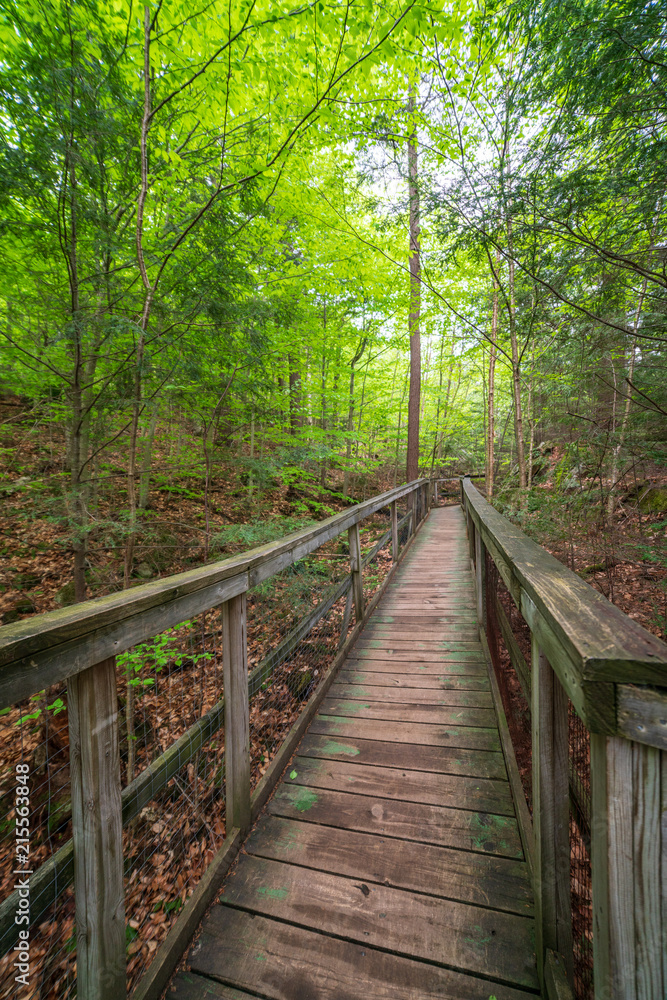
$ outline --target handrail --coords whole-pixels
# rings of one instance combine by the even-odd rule
[[[667,684],[667,645],[630,618],[488,504],[466,476],[462,480],[463,504],[515,602],[538,640],[572,703],[590,731],[611,734],[618,732],[616,684]]]
[[[239,842],[239,831],[247,830],[251,817],[249,724],[249,699],[346,592],[352,597],[342,623],[345,635],[353,602],[357,633],[364,619],[363,570],[390,540],[394,565],[399,559],[399,530],[408,522],[413,536],[429,507],[430,481],[421,479],[393,489],[280,540],[194,570],[0,629],[0,707],[17,703],[34,692],[67,679],[73,838],[29,876],[30,900],[36,910],[52,902],[74,877],[77,906],[77,988],[82,999],[111,1000],[125,995],[124,976],[125,952],[122,829],[223,724],[225,729],[225,795],[228,844]],[[221,606],[224,697],[121,791],[115,654],[215,606]],[[246,591],[294,563],[347,530],[351,573],[248,673],[246,645]],[[360,522],[384,507],[391,507],[391,526],[362,558],[359,533]],[[16,892],[0,904],[0,937],[5,946],[16,939]],[[399,520],[396,501],[408,496],[408,513]],[[198,902],[214,893],[214,885],[205,880]],[[326,687],[322,683],[313,697],[321,698]]]
[[[242,593],[305,556],[375,512],[428,484],[423,478],[395,488],[345,510],[311,527],[294,532],[281,539],[199,568],[181,573],[116,594],[90,600],[0,628],[0,709],[22,700],[36,691],[63,680],[160,632]]]
[[[501,722],[501,735],[524,849],[531,859],[535,905],[536,957],[540,984],[549,1000],[570,996],[576,968],[590,970],[591,956],[596,997],[613,1000],[664,995],[664,866],[667,847],[664,831],[667,797],[667,646],[614,606],[491,507],[464,476],[461,482],[461,501],[466,516],[482,644],[487,655],[492,689]],[[531,632],[530,664],[523,656],[500,602],[493,563]],[[576,923],[571,892],[573,875],[591,890],[590,924],[582,934],[580,911]],[[532,814],[528,810],[511,740],[524,751],[528,735]],[[516,679],[528,704],[529,734],[525,725],[525,708],[511,708]],[[513,737],[504,719],[504,707],[513,710]],[[499,637],[503,638],[510,665],[500,656]]]

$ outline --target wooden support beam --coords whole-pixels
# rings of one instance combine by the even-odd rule
[[[121,787],[115,657],[111,657],[75,675],[68,681],[68,719],[69,725],[75,896],[77,935],[77,994],[80,1000],[119,1000],[126,995],[126,976]]]
[[[569,797],[568,772],[568,702],[566,694],[534,636],[532,642],[532,704],[531,708],[532,744],[533,823],[535,842],[535,896],[536,952],[539,978],[544,988],[545,952],[550,949],[562,955],[570,982],[573,978],[572,924],[570,890]]]
[[[242,594],[231,599],[222,605],[223,647],[223,665],[225,708],[225,752],[226,820],[227,828],[238,827],[243,834],[250,826],[250,763],[249,740],[249,713],[246,626],[246,595]]]
[[[350,566],[352,581],[352,589],[355,612],[355,621],[358,622],[363,618],[363,586],[361,552],[359,530],[359,526],[356,522],[348,531],[348,535],[350,559]]]
[[[478,620],[481,627],[486,631],[486,550],[479,532],[475,532],[475,575],[476,589],[477,611]]]
[[[651,997],[664,997],[667,984],[664,874],[667,867],[667,832],[665,790],[666,755],[664,751],[620,737],[591,734],[591,855],[593,882],[593,944],[596,1000],[647,1000]]]
[[[394,565],[397,562],[399,553],[398,526],[397,504],[394,500],[391,504],[391,529],[392,551],[392,561]]]

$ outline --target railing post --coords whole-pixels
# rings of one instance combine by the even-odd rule
[[[121,786],[115,657],[111,657],[69,678],[68,683],[68,721],[69,725],[76,922],[77,926],[77,994],[80,1000],[119,1000],[126,996],[126,953],[123,876]]]
[[[438,479],[434,480],[434,503],[438,502]]]
[[[552,949],[563,957],[570,981],[573,977],[572,931],[570,888],[569,800],[568,767],[568,698],[534,636],[532,640],[532,688],[531,692],[533,823],[535,846],[534,872],[535,894],[536,954],[539,979],[543,982],[546,949]]]
[[[469,510],[467,514],[468,530],[469,556],[472,563],[474,564],[476,553],[476,542],[475,538],[476,534],[476,527]]]
[[[397,563],[399,553],[398,532],[398,523],[397,502],[393,501],[390,506],[391,514],[392,550],[392,562]]]
[[[223,673],[225,708],[225,764],[226,786],[226,832],[237,826],[244,833],[250,826],[250,780],[249,715],[246,624],[246,592],[227,600],[222,606],[223,646]]]
[[[479,625],[486,631],[486,548],[483,543],[479,531],[475,531],[475,567],[476,585],[477,613]]]
[[[352,582],[352,589],[355,611],[355,620],[358,624],[363,618],[363,586],[359,529],[359,524],[356,523],[349,528],[348,533],[350,560],[350,567]]]
[[[660,826],[667,807],[666,753],[655,747],[643,745],[622,737],[590,733],[591,783],[591,853],[593,908],[593,951],[595,1000],[643,1000],[664,995],[665,950],[662,932],[661,906],[664,914],[665,840]]]

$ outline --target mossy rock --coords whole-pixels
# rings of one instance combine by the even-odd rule
[[[72,605],[76,602],[74,581],[70,581],[58,590],[54,599],[56,604],[60,607],[64,607]]]
[[[640,496],[639,505],[640,510],[644,513],[660,513],[667,512],[667,488],[655,486],[650,488]]]
[[[306,672],[298,674],[294,681],[292,687],[294,695],[299,699],[304,697],[309,693],[313,680],[313,672],[308,670]]]

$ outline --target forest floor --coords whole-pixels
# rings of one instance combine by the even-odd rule
[[[207,492],[202,485],[202,469],[167,450],[155,455],[154,480],[141,521],[134,584],[179,572],[271,540],[394,486],[394,468],[383,468],[351,483],[345,496],[341,469],[327,470],[327,489],[321,489],[317,468],[252,488],[243,462],[236,457],[215,466]],[[667,496],[667,477],[660,468],[646,468],[641,481],[621,492],[610,524],[592,481],[564,491],[548,481],[536,484],[528,495],[500,488],[495,505],[556,556],[656,636],[667,637],[667,510],[645,506],[646,495]],[[220,803],[220,770],[225,738],[223,733],[199,759],[198,771],[182,775],[183,789],[168,789],[125,830],[124,855],[134,863],[128,880],[128,971],[133,982],[139,977],[224,837],[224,816]],[[0,523],[0,616],[5,624],[73,602],[64,492],[63,442],[52,432],[23,428],[11,438],[5,428],[0,464],[3,513]],[[153,685],[140,689],[135,715],[136,774],[214,705],[220,696],[219,621],[212,612],[143,647],[119,662],[119,695],[122,709],[127,698],[127,677],[140,668],[134,683]],[[15,707],[0,720],[0,742],[8,781],[14,751],[28,754],[40,779],[33,790],[37,809],[34,822],[44,831],[33,861],[43,861],[71,835],[66,694],[60,688],[45,692],[40,700]],[[344,630],[344,599],[277,671],[254,700],[250,717],[254,785],[338,648]],[[249,594],[248,659],[251,670],[347,571],[346,547],[334,539],[298,573],[273,581],[271,592]],[[90,538],[87,578],[90,598],[122,588],[124,480],[120,455],[117,465],[110,461],[95,503],[95,529]],[[34,944],[46,962],[43,982],[62,991],[72,980],[74,956],[73,901],[70,888],[61,899],[57,924],[47,914]],[[364,577],[367,596],[379,585],[391,566],[391,558],[384,549]],[[388,529],[387,518],[379,514],[367,521],[362,540],[364,552]],[[453,479],[439,489],[443,502],[456,503],[460,493]],[[514,709],[520,729],[525,729],[525,707],[517,690]],[[127,730],[123,730],[123,784],[128,782]],[[513,622],[525,654],[529,639],[520,620]],[[11,970],[0,962],[0,998]],[[0,841],[10,845],[11,821],[0,829]],[[529,787],[530,757],[521,766]],[[587,914],[586,892],[579,907]]]

